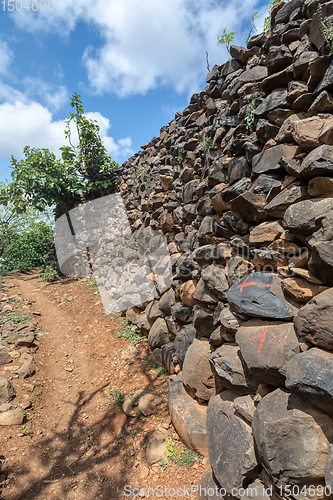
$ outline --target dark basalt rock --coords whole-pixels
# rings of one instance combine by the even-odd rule
[[[294,145],[286,144],[281,144],[269,149],[262,152],[255,156],[252,161],[252,176],[257,176],[260,174],[281,171],[281,167],[279,163],[282,157],[289,159],[293,159],[296,153],[298,147]]]
[[[298,334],[306,340],[317,346],[322,347],[326,349],[333,350],[333,324],[332,320],[333,310],[333,288],[330,288],[311,299],[307,304],[300,309],[294,321],[295,327]]]
[[[284,298],[281,287],[281,282],[277,276],[269,273],[261,273],[255,272],[235,282],[230,289],[228,295],[228,301],[231,305],[238,313],[253,316],[267,318],[289,320],[293,318],[294,314],[291,307]]]
[[[199,333],[205,337],[209,337],[214,330],[215,329],[214,324],[212,311],[206,306],[197,304],[193,308],[193,322],[194,326]]]
[[[190,323],[192,318],[192,308],[183,304],[182,302],[176,302],[171,308],[171,314],[174,321],[178,321],[180,323]]]
[[[236,157],[229,162],[228,172],[228,176],[229,184],[231,185],[245,177],[249,177],[251,174],[251,167],[248,163],[245,157]]]
[[[193,325],[187,325],[179,330],[175,339],[174,344],[176,352],[177,357],[179,361],[181,367],[182,367],[188,348],[196,337],[196,331]]]
[[[215,477],[229,495],[233,489],[242,488],[244,480],[255,478],[257,473],[258,468],[254,451],[254,444],[250,426],[235,415],[235,411],[233,407],[233,400],[238,396],[231,391],[224,391],[210,399],[207,410],[207,441],[209,453],[209,458]]]
[[[250,375],[246,365],[242,357],[240,349],[236,343],[226,343],[217,349],[210,355],[209,359],[216,375],[217,380],[220,386],[234,391],[242,395],[245,395],[251,393],[255,393],[258,384]]]
[[[326,241],[315,244],[312,248],[312,252],[311,257],[308,263],[309,268],[324,284],[329,286],[333,286],[333,241],[325,242]]]
[[[319,198],[306,200],[296,203],[288,207],[284,215],[284,219],[288,229],[302,241],[306,242],[311,247],[323,241],[329,241],[333,239],[333,231],[332,227],[333,215],[333,198]]]
[[[243,324],[236,334],[236,341],[240,347],[241,353],[250,373],[260,382],[275,385],[284,385],[287,361],[294,357],[299,351],[299,345],[293,323],[284,323],[273,321],[265,321],[257,319],[252,319]]]
[[[333,439],[333,419],[313,408],[297,396],[278,389],[264,397],[259,403],[253,417],[252,426],[254,438],[261,462],[273,481],[281,487],[294,484],[298,485],[323,484],[325,462],[327,455],[329,444]]]
[[[281,108],[287,108],[288,106],[286,99],[287,93],[288,93],[287,89],[277,89],[267,96],[263,101],[254,111],[254,115],[259,118],[266,117],[268,113],[278,107]]]
[[[308,179],[319,176],[324,175],[328,175],[328,176],[333,174],[333,146],[327,145],[323,145],[316,148],[309,153],[302,163],[301,170],[302,176]]]
[[[332,417],[333,417],[333,354],[317,348],[312,348],[305,352],[299,354],[287,363],[286,374],[286,387],[316,408]]]
[[[216,393],[216,385],[215,380],[209,361],[209,356],[211,351],[209,342],[206,340],[202,340],[194,339],[192,343],[187,350],[182,369],[182,378],[184,386],[190,395],[194,398],[198,398],[199,402],[209,401],[212,396]]]

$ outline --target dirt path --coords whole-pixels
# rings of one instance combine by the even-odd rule
[[[17,394],[13,404],[31,399],[33,406],[26,411],[27,419],[23,426],[0,427],[2,463],[2,496],[4,500],[60,499],[105,500],[124,497],[124,486],[143,488],[158,486],[188,486],[198,483],[208,462],[200,457],[191,469],[178,466],[169,459],[167,467],[156,464],[152,466],[146,460],[144,447],[148,438],[159,424],[166,429],[178,448],[182,448],[172,427],[167,411],[167,376],[161,376],[148,360],[150,352],[146,342],[135,345],[139,352],[132,358],[123,354],[128,349],[129,341],[117,337],[120,323],[104,313],[97,290],[86,282],[66,280],[53,283],[43,283],[36,272],[7,279],[4,284],[9,286],[5,295],[16,297],[15,308],[33,311],[38,322],[38,349],[34,356],[36,375],[24,380],[0,370],[15,386]],[[126,417],[115,401],[117,395],[134,394],[143,389],[158,397],[156,409],[150,416]]]

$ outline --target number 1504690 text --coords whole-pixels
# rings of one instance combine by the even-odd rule
[[[3,7],[3,11],[27,11],[46,11],[44,10],[53,11],[54,9],[54,1],[52,0],[44,1],[46,0],[32,0],[30,3],[30,0],[23,1],[19,0],[4,0],[0,2]]]

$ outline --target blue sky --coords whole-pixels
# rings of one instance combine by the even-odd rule
[[[204,88],[207,71],[205,55],[208,51],[210,67],[223,63],[229,57],[224,47],[217,45],[217,37],[226,29],[237,32],[234,44],[243,45],[251,26],[253,12],[257,10],[261,17],[254,23],[260,28],[267,3],[260,0],[118,0],[34,0],[34,12],[31,0],[14,1],[9,5],[6,0],[0,4],[0,173],[5,174],[0,179],[10,181],[10,155],[20,160],[24,146],[45,147],[56,153],[66,142],[63,132],[70,108],[70,97],[75,92],[81,96],[86,115],[98,121],[102,137],[111,157],[120,164],[140,149],[140,146],[159,134],[160,128],[174,118],[175,112],[186,107],[192,94]],[[8,11],[13,5],[14,11]]]

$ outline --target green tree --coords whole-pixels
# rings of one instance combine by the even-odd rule
[[[46,210],[42,213],[29,205],[23,213],[18,213],[10,199],[10,187],[5,183],[0,181],[0,198],[4,204],[0,205],[0,257],[3,255],[5,248],[16,234],[21,234],[25,231],[30,230],[34,230],[36,224],[42,222],[51,227],[53,226],[54,218],[51,208]]]
[[[89,120],[84,114],[83,106],[79,95],[74,94],[71,99],[71,105],[74,109],[66,123],[65,137],[69,140],[69,145],[61,147],[61,159],[47,149],[33,148],[26,146],[24,150],[24,159],[18,161],[12,156],[11,162],[13,169],[10,187],[10,198],[18,213],[23,213],[29,205],[41,211],[48,207],[54,206],[57,216],[67,212],[75,206],[85,201],[100,197],[114,191],[116,183],[115,170],[120,166],[109,157],[99,134],[99,126],[95,120]],[[76,128],[78,139],[78,146],[73,145],[71,125]]]
[[[39,267],[43,264],[45,254],[51,249],[52,233],[52,228],[45,222],[41,221],[34,224],[34,227],[27,229],[21,233],[15,232],[11,234],[10,238],[5,241],[0,263],[0,275],[10,272],[27,272],[30,268]]]
[[[51,246],[53,219],[51,208],[42,213],[30,206],[26,208],[25,212],[19,214],[9,199],[10,191],[9,186],[0,181],[0,189],[1,197],[5,204],[0,206],[0,275],[7,272],[26,271],[43,263],[43,258]]]

